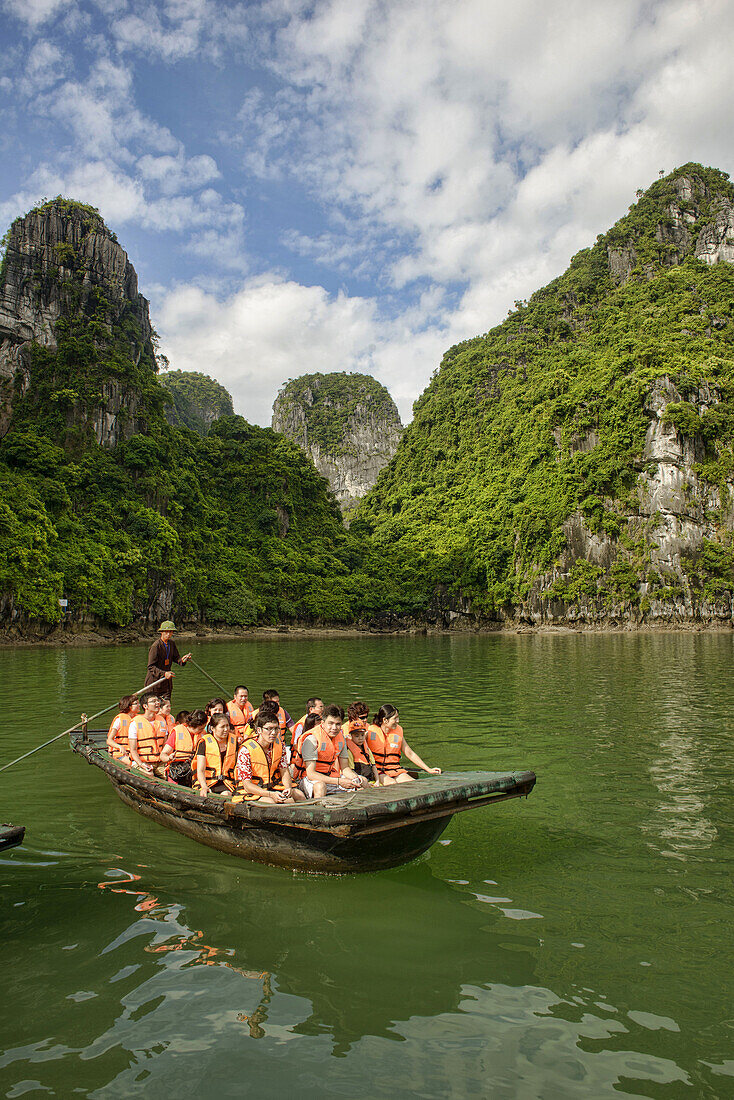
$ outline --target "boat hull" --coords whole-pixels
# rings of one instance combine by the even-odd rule
[[[0,827],[0,851],[8,849],[19,845],[22,843],[25,833],[25,826],[20,826],[4,825]]]
[[[330,795],[321,799],[280,806],[256,801],[236,803],[218,796],[204,796],[190,789],[145,775],[110,758],[104,746],[105,732],[99,731],[90,736],[71,738],[72,749],[106,774],[123,803],[150,820],[215,849],[253,861],[315,873],[338,874],[378,871],[403,864],[424,853],[444,831],[454,814],[493,802],[527,796],[536,782],[533,772],[498,773],[470,772],[421,777],[413,783],[382,787],[368,787],[348,795]]]
[[[239,820],[225,824],[189,810],[182,814],[173,807],[144,798],[121,783],[114,783],[122,802],[143,816],[194,840],[231,855],[270,865],[323,874],[361,873],[391,868],[412,860],[430,848],[447,827],[453,815],[410,823],[402,821],[373,835],[361,835],[352,830],[346,835],[337,834],[334,830],[297,829],[274,821],[262,824]]]

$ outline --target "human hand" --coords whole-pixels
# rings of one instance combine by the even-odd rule
[[[436,767],[435,768],[431,768],[427,769],[428,773],[431,774],[435,775],[439,775],[442,773],[440,768]]]
[[[170,671],[163,674],[166,679],[171,679],[174,675],[174,673]]]

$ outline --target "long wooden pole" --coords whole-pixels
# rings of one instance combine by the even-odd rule
[[[36,752],[49,745],[61,738],[68,735],[75,730],[89,722],[94,720],[118,706],[118,702],[114,702],[95,714],[89,717],[83,715],[77,723],[71,727],[16,759],[0,767],[1,772],[20,762]],[[166,680],[165,675],[153,683],[142,688],[132,693],[133,695],[137,696],[149,691],[156,686]]]
[[[191,657],[189,662],[192,664],[208,679],[222,692],[225,697],[229,694],[228,690],[219,683],[211,676]]]

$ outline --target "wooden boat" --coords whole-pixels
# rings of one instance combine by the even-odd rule
[[[532,771],[505,773],[483,772],[447,773],[435,777],[421,773],[413,784],[374,788],[288,805],[230,802],[222,796],[203,796],[183,786],[144,776],[139,770],[121,764],[110,757],[105,748],[106,732],[71,735],[71,749],[107,774],[122,801],[142,815],[215,849],[258,862],[318,873],[345,873],[375,871],[403,864],[423,853],[437,840],[455,813],[529,794],[537,779]]]
[[[16,846],[21,844],[25,834],[25,826],[15,826],[8,824],[4,824],[0,826],[0,851]]]

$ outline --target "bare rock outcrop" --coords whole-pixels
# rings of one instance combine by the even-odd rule
[[[380,472],[395,455],[402,432],[402,426],[397,409],[387,390],[369,375],[340,373],[307,375],[288,382],[280,391],[273,406],[272,427],[296,443],[311,456],[318,471],[329,483],[343,512],[347,515],[375,483]]]
[[[77,373],[72,385],[55,366],[58,390],[62,391],[67,427],[77,426],[92,432],[101,445],[112,446],[137,431],[141,402],[141,384],[156,371],[147,300],[138,291],[137,275],[126,254],[95,208],[58,197],[15,220],[8,233],[0,280],[0,432],[6,431],[16,403],[33,389],[34,347],[54,354],[64,339],[72,340],[78,335],[74,327],[83,321],[85,340],[91,339],[91,349],[85,351],[85,371]],[[53,379],[45,379],[53,389]],[[116,369],[109,368],[111,358]]]

